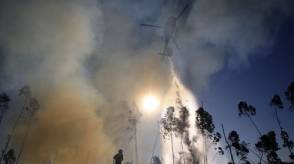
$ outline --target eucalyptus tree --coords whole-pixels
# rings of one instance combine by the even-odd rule
[[[189,147],[190,146],[189,131],[190,124],[189,122],[189,118],[190,114],[188,108],[182,104],[182,99],[179,92],[177,92],[176,105],[176,106],[178,113],[178,117],[175,117],[175,128],[176,136],[179,135],[181,140],[181,148],[182,150],[180,154],[184,164],[186,163],[185,154],[183,143],[183,140],[185,140],[185,144]]]
[[[173,136],[176,128],[176,124],[175,109],[173,106],[169,106],[171,107],[168,107],[164,116],[161,120],[161,127],[163,138],[165,139],[169,137],[171,142],[172,156],[172,160],[173,164],[174,164],[175,157],[174,156],[174,151]]]
[[[248,150],[247,145],[249,144],[244,141],[240,142],[239,133],[238,135],[237,131],[231,131],[228,136],[228,140],[230,141],[230,146],[233,147],[236,153],[236,156],[239,157],[240,161],[244,164],[250,164],[250,163],[247,158],[248,152],[249,154],[249,148]]]
[[[8,110],[9,108],[9,104],[10,100],[9,96],[5,93],[1,93],[0,96],[0,124],[1,124],[4,117],[4,116]]]
[[[270,104],[270,105],[274,110],[275,117],[278,125],[281,130],[283,129],[281,123],[281,121],[278,114],[278,110],[280,110],[284,108],[283,102],[282,101],[279,95],[275,94],[272,98]]]
[[[213,144],[218,145],[216,144],[220,141],[221,135],[221,134],[217,132],[215,132],[215,126],[213,122],[213,118],[211,114],[204,109],[203,107],[199,107],[197,111],[196,112],[196,126],[200,132],[200,133],[204,138],[204,148],[205,154],[204,163],[208,163],[207,158],[207,149],[206,142],[207,144],[207,139],[209,139],[211,140]],[[220,154],[222,152],[221,147],[217,147],[219,148],[215,148],[216,151],[217,149]]]
[[[226,135],[223,124],[221,125],[224,138],[224,139],[226,143],[227,144],[226,149],[230,149],[229,150],[231,160],[232,161],[227,163],[230,164],[235,164],[235,162],[232,152],[232,147],[227,138]]]
[[[130,131],[131,135],[130,137],[129,135],[129,141],[133,139],[134,143],[135,155],[136,159],[136,163],[140,162],[139,161],[138,149],[137,134],[137,125],[141,116],[141,113],[140,113],[138,108],[136,104],[134,103],[133,103],[131,108],[127,102],[124,102],[124,106],[129,109],[128,112],[128,125],[127,130]]]
[[[244,101],[240,101],[238,105],[239,115],[240,116],[244,116],[248,117],[250,121],[253,125],[257,131],[260,137],[262,134],[260,130],[257,125],[252,118],[252,116],[255,116],[256,114],[256,108],[251,105],[247,104],[248,103]]]
[[[24,135],[23,140],[21,145],[20,150],[16,159],[16,164],[18,164],[22,155],[25,146],[25,142],[29,134],[29,133],[32,123],[34,117],[36,112],[40,109],[40,105],[38,100],[32,96],[31,90],[29,86],[27,85],[23,87],[19,90],[19,96],[23,96],[25,101],[25,103],[23,107],[26,111],[28,114],[28,122],[25,134]],[[20,116],[22,115],[23,111],[22,109]]]
[[[283,147],[287,147],[290,153],[289,157],[293,160],[294,160],[294,156],[293,151],[294,143],[290,138],[287,132],[282,126],[282,124],[278,114],[278,110],[283,109],[284,107],[283,103],[279,95],[276,94],[272,97],[271,102],[271,106],[274,110],[276,120],[280,130],[281,139],[283,140]]]
[[[266,154],[268,164],[281,164],[282,162],[277,153],[278,150],[280,149],[276,140],[276,135],[274,131],[271,131],[266,134],[262,135],[259,139],[259,140],[255,145],[258,151],[259,151]]]
[[[285,95],[290,104],[289,109],[293,111],[294,111],[294,82],[291,82],[286,91],[285,90]]]

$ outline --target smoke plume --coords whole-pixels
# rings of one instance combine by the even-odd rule
[[[172,83],[172,69],[167,61],[162,61],[157,54],[162,48],[161,32],[144,29],[138,26],[145,21],[164,24],[165,18],[176,13],[187,4],[191,5],[180,22],[176,36],[179,48],[173,46],[173,61],[177,75],[184,84],[195,93],[201,88],[207,84],[209,77],[225,67],[236,68],[241,64],[249,65],[250,57],[265,49],[270,50],[276,29],[281,21],[279,16],[287,14],[288,10],[287,3],[277,0],[270,0],[262,3],[252,0],[246,1],[212,0],[182,1],[186,3],[175,3],[175,1],[139,1],[127,3],[121,0],[106,1],[84,0],[65,1],[55,0],[29,0],[25,1],[9,0],[2,0],[0,6],[0,89],[14,95],[18,88],[27,84],[31,86],[34,97],[38,99],[41,107],[35,116],[21,158],[21,163],[35,164],[50,160],[59,163],[111,163],[113,155],[120,147],[129,152],[128,123],[128,111],[133,109],[130,104],[137,101],[145,93],[151,90],[160,95],[164,95]],[[25,132],[26,124],[22,124],[15,135],[15,148],[17,153]],[[151,146],[150,141],[146,138],[146,144]],[[131,158],[126,155],[127,160]]]

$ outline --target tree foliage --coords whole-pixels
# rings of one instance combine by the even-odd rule
[[[286,147],[287,147],[290,152],[289,158],[293,160],[294,160],[293,147],[294,149],[294,142],[292,140],[291,141],[287,132],[283,130],[281,130],[281,135],[280,133],[281,137],[282,141],[283,139],[283,145],[281,146]]]
[[[290,103],[290,107],[288,107],[292,110],[294,110],[294,82],[290,83],[290,84],[285,92],[285,95],[287,99]]]
[[[240,159],[243,163],[251,163],[247,160],[247,156],[249,152],[249,151],[247,147],[248,143],[244,142],[246,141],[240,142],[239,133],[238,135],[237,131],[231,131],[228,136],[228,140],[230,141],[231,145],[235,150],[236,154]]]
[[[196,112],[196,126],[200,131],[201,134],[206,135],[212,134],[214,132],[215,126],[213,123],[213,119],[211,115],[206,111],[205,111],[203,107],[199,107],[197,111]]]
[[[10,100],[9,96],[5,93],[1,93],[0,96],[0,123],[1,123],[3,118],[5,114],[9,108],[8,109],[8,105],[10,101]]]
[[[164,138],[168,136],[174,131],[175,131],[176,127],[175,112],[175,108],[171,106],[169,107],[168,107],[164,116],[161,120],[162,129],[163,135]]]
[[[277,94],[276,94],[272,97],[270,105],[273,107],[280,109],[284,108],[283,102],[282,101],[279,95]]]
[[[255,145],[258,151],[262,152],[267,154],[267,159],[269,164],[277,164],[281,163],[281,159],[278,156],[277,151],[280,149],[276,140],[276,135],[274,131],[271,131],[266,134],[262,135],[259,139],[260,139]]]
[[[252,116],[256,115],[256,108],[251,105],[247,104],[248,103],[244,101],[240,101],[238,105],[239,112],[239,116],[240,116],[244,115],[250,117],[248,116]]]
[[[205,137],[209,138],[212,142],[212,144],[217,145],[219,142],[221,138],[221,134],[219,132],[215,132],[215,126],[213,122],[213,118],[211,114],[204,109],[203,107],[199,107],[197,111],[196,112],[196,127],[200,130],[200,134],[201,134]],[[214,147],[215,150],[221,155],[225,154],[222,148],[223,147]]]

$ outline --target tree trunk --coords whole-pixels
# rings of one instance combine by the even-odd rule
[[[276,120],[280,129],[281,133],[283,129],[283,128],[281,124],[281,123],[280,119],[278,115],[278,111],[277,110],[279,109],[275,108],[274,108]],[[289,151],[291,155],[292,153],[293,155],[292,149],[288,146],[287,147]]]
[[[185,157],[183,143],[183,136],[181,134],[181,143],[182,155],[184,164],[185,164]]]
[[[221,127],[222,125],[222,129],[225,141],[229,149],[230,155],[232,162],[232,164],[236,164],[235,163],[232,152],[231,147],[229,143],[225,134],[224,128],[222,123]]]
[[[204,164],[208,164],[207,155],[207,139],[206,135],[203,135],[204,139],[203,146],[204,154],[204,158],[203,161],[204,159]]]
[[[23,141],[22,145],[21,146],[20,151],[16,160],[16,164],[18,164],[23,153],[25,146],[26,141],[29,134],[29,133],[31,126],[33,118],[33,115],[31,115],[28,121],[28,125],[26,131]]]
[[[274,111],[277,123],[281,131],[283,129],[281,123],[281,122],[278,115],[277,108],[274,108]]]
[[[0,164],[1,164],[1,163],[6,152],[8,147],[9,147],[11,140],[11,139],[18,124],[20,119],[21,119],[22,116],[24,112],[24,108],[22,108],[21,111],[18,116],[15,122],[14,123],[14,124],[10,133],[7,138],[7,139],[4,149],[3,148],[2,153],[0,159]]]
[[[262,134],[259,128],[258,127],[249,114],[247,115],[249,119],[257,131],[260,137],[262,136]]]
[[[134,135],[135,133],[135,150],[136,160],[136,164],[139,164],[138,149],[137,142],[137,121],[135,124]]]
[[[172,153],[172,160],[173,164],[174,164],[174,153],[173,140],[173,134],[174,133],[170,132],[171,141]]]

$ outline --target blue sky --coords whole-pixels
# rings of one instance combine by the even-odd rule
[[[208,111],[210,111],[214,117],[218,130],[220,127],[220,123],[224,124],[227,131],[234,130],[240,131],[241,138],[250,142],[255,143],[258,136],[256,131],[247,118],[243,117],[241,119],[238,115],[237,105],[240,100],[244,100],[251,104],[257,108],[257,114],[254,118],[263,133],[267,132],[270,130],[275,129],[279,137],[279,133],[277,125],[272,115],[272,110],[269,105],[271,98],[275,93],[280,94],[283,98],[286,107],[289,105],[285,98],[284,93],[290,82],[294,81],[294,49],[293,45],[294,41],[294,19],[292,17],[283,22],[275,38],[274,45],[270,53],[265,56],[250,59],[250,65],[236,70],[232,70],[227,68],[217,73],[210,78],[208,89],[200,96],[200,100],[203,100]],[[293,119],[294,113],[285,109],[279,112],[284,127],[293,138],[294,134]]]

